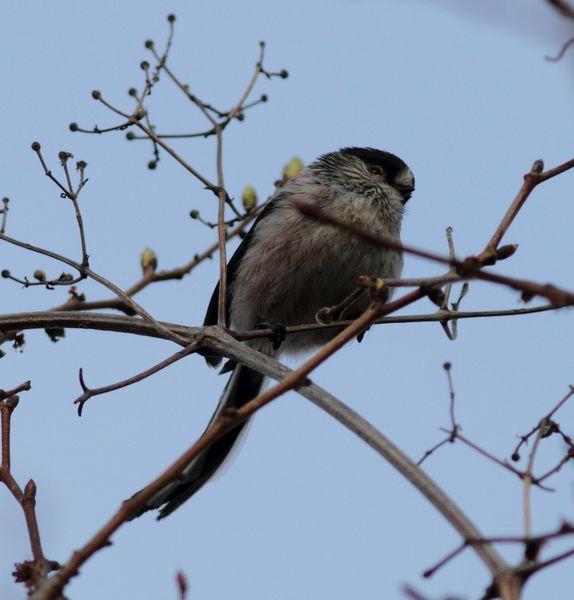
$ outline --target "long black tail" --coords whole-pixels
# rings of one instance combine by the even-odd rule
[[[231,452],[247,422],[244,422],[225,434],[209,448],[196,457],[185,469],[180,480],[168,485],[147,501],[138,516],[151,509],[160,509],[158,519],[162,519],[170,514],[200,489],[215,473],[219,469]],[[258,395],[263,382],[263,375],[238,364],[234,369],[221,397],[218,406],[207,427],[206,432],[224,408],[239,408]]]

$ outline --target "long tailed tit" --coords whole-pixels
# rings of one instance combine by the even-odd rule
[[[306,218],[292,204],[292,198],[318,204],[322,210],[342,221],[350,222],[377,235],[398,240],[405,205],[414,190],[414,176],[408,166],[398,157],[390,153],[370,148],[349,147],[322,156],[275,192],[230,260],[227,269],[228,294],[227,299],[228,321],[235,330],[251,330],[264,323],[279,323],[285,326],[314,322],[317,311],[322,307],[336,305],[355,289],[358,276],[363,275],[385,278],[399,278],[404,260],[400,253],[375,247],[350,233]],[[149,500],[142,511],[159,508],[159,519],[167,516],[200,489],[225,461],[245,427],[245,422],[227,433],[189,464],[178,481],[170,484]],[[264,376],[237,363],[234,368],[210,424],[224,408],[241,407],[260,392]],[[337,329],[330,328],[313,332],[288,335],[278,350],[274,349],[269,339],[254,339],[249,345],[275,358],[279,353],[297,353],[322,345],[337,334]],[[219,283],[213,293],[205,319],[204,325],[216,325]],[[369,299],[366,293],[343,314],[346,319],[356,317],[368,307]],[[217,367],[221,358],[207,357],[208,363]]]

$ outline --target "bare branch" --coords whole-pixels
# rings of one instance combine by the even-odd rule
[[[297,208],[304,214],[319,221],[344,229],[379,247],[410,254],[456,268],[458,274],[467,279],[475,278],[510,287],[521,292],[524,299],[530,299],[535,296],[540,296],[549,300],[554,306],[559,307],[574,305],[574,292],[562,289],[550,284],[542,284],[535,282],[496,274],[492,272],[481,270],[483,265],[477,257],[469,257],[463,261],[456,259],[451,259],[435,253],[402,244],[394,240],[377,236],[356,226],[339,220],[326,213],[317,206],[302,202],[293,201]]]
[[[545,57],[546,60],[552,62],[558,62],[562,59],[566,52],[574,43],[574,36],[565,42],[562,46],[557,55],[553,56],[547,55]]]
[[[69,310],[71,311],[52,311],[20,313],[0,315],[0,336],[4,335],[6,340],[11,332],[23,330],[62,328],[85,329],[126,333],[161,339],[172,339],[142,319],[112,315]],[[427,314],[383,317],[375,321],[375,325],[436,322],[450,316],[460,319],[517,316],[556,310],[552,305],[523,309],[513,309],[497,311],[484,311],[452,313],[434,313]],[[316,323],[286,327],[286,334],[314,331],[325,328],[340,328],[353,322],[344,320],[335,323],[322,325]],[[160,323],[186,341],[180,344],[186,346],[192,336],[197,335],[202,329],[165,322]],[[229,332],[237,339],[243,341],[267,337],[273,333],[270,328],[245,332]]]
[[[431,501],[464,538],[481,538],[473,524],[444,493],[397,448],[370,424],[326,392],[306,381],[302,381],[306,374],[326,358],[326,354],[333,351],[368,324],[379,308],[372,307],[351,326],[327,350],[322,349],[298,371],[292,371],[268,357],[236,341],[218,327],[205,328],[205,343],[215,350],[224,351],[236,360],[267,375],[283,380],[279,385],[232,413],[228,411],[189,449],[163,473],[137,495],[123,503],[114,516],[81,549],[76,551],[67,563],[32,596],[33,600],[45,600],[60,592],[87,559],[100,549],[109,544],[109,538],[119,527],[133,516],[145,502],[168,483],[176,479],[191,460],[229,430],[276,396],[289,385],[302,384],[297,391],[312,401],[368,443],[396,468]],[[506,564],[489,545],[480,545],[474,549],[495,576],[506,570]],[[395,307],[416,299],[412,293],[395,303]]]
[[[81,417],[84,405],[89,399],[95,396],[105,394],[129,386],[142,380],[160,371],[174,363],[188,356],[192,353],[196,351],[200,341],[196,340],[182,350],[176,353],[164,360],[136,375],[116,383],[98,388],[90,389],[85,383],[83,373],[83,369],[80,369],[79,374],[80,383],[83,390],[83,394],[75,400],[73,404],[78,404],[78,415]]]
[[[24,583],[28,589],[32,590],[37,588],[46,578],[49,572],[60,567],[58,563],[46,559],[43,552],[35,508],[36,500],[36,483],[30,479],[23,489],[18,485],[11,472],[11,420],[12,414],[19,402],[17,392],[30,390],[30,380],[7,392],[0,391],[1,442],[2,450],[2,462],[0,466],[0,482],[4,484],[12,494],[21,507],[25,518],[33,560],[17,563],[15,573],[16,581]]]
[[[4,234],[0,234],[0,239],[17,246],[36,253],[44,255],[69,265],[70,266],[106,287],[116,294],[121,300],[151,325],[166,336],[166,339],[172,339],[176,341],[177,336],[167,329],[117,286],[113,283],[95,272],[85,265],[81,265],[70,259],[62,255],[53,252],[9,237]]]
[[[2,214],[2,219],[0,223],[0,233],[4,233],[6,229],[8,213],[9,211],[9,198],[5,197],[2,200],[3,207],[0,211],[1,216]]]
[[[557,10],[564,16],[570,19],[574,19],[574,7],[571,6],[567,0],[545,0]]]

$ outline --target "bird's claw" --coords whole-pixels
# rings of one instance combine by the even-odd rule
[[[268,338],[271,342],[274,351],[278,350],[283,342],[286,338],[286,328],[284,324],[278,321],[272,321],[270,322],[265,322],[259,323],[255,325],[255,329],[271,329],[272,333],[270,334]]]

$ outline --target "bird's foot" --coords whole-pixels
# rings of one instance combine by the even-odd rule
[[[274,351],[278,350],[286,338],[286,328],[284,324],[278,321],[272,321],[266,322],[259,323],[255,325],[255,329],[271,329],[272,333],[270,334],[268,338],[271,342]]]
[[[357,339],[356,337],[358,343],[361,343],[363,339],[365,334],[370,328],[369,326],[368,328],[363,331],[357,335]]]

